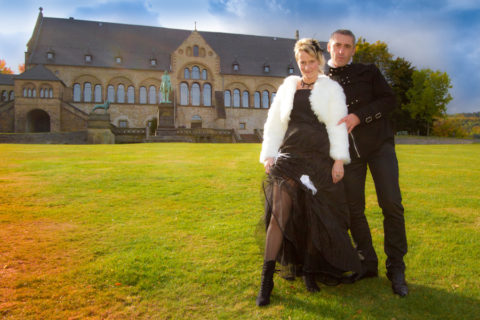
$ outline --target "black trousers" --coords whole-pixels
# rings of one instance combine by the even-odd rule
[[[378,259],[372,244],[371,232],[365,214],[365,188],[367,165],[370,170],[375,186],[378,202],[384,216],[383,224],[384,228],[384,249],[387,256],[386,267],[388,272],[404,272],[405,268],[403,258],[407,251],[407,245],[404,216],[404,211],[399,184],[399,176],[398,163],[393,142],[385,142],[379,149],[367,157],[354,159],[350,164],[345,167],[345,176],[344,180],[350,213],[350,225],[351,233],[359,251],[365,259],[361,264],[369,270],[378,270]]]

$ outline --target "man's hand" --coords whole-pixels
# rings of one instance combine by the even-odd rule
[[[346,124],[348,133],[350,133],[359,123],[360,125],[360,120],[355,114],[351,113],[341,119],[340,120],[337,125],[344,123]]]

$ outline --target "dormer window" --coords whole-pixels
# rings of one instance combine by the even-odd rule
[[[152,66],[156,66],[157,64],[157,60],[153,58],[151,59],[150,60],[150,65]]]
[[[53,60],[55,56],[55,52],[54,54],[53,50],[49,51],[47,53],[47,59],[49,60]]]
[[[88,54],[86,55],[85,56],[85,62],[88,63],[92,62],[92,55]]]
[[[115,61],[117,64],[121,64],[122,62],[122,58],[118,56],[119,57],[115,57]]]
[[[263,69],[265,73],[269,73],[270,71],[270,66],[267,64],[265,64],[263,68],[265,69]]]
[[[239,71],[239,66],[238,62],[234,62],[232,66],[233,67],[233,71]]]
[[[294,69],[293,66],[289,66],[288,69],[288,74],[293,74],[294,73]]]

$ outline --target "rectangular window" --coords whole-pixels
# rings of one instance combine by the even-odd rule
[[[119,120],[119,127],[122,128],[127,128],[128,126],[128,121],[126,120]]]
[[[92,61],[92,56],[90,55],[85,55],[85,62],[87,62],[88,63]]]
[[[239,129],[244,130],[246,129],[246,123],[244,122],[240,122],[239,127]]]

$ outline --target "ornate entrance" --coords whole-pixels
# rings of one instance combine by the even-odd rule
[[[39,109],[37,109],[30,111],[27,115],[26,132],[30,133],[31,132],[50,132],[50,117],[47,112],[44,111]]]

